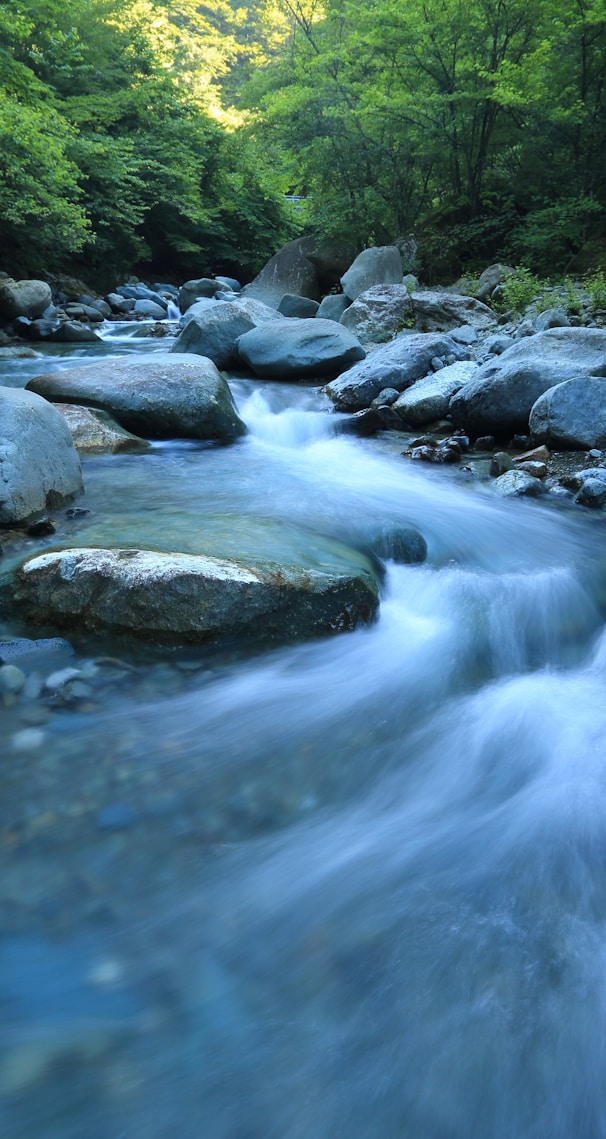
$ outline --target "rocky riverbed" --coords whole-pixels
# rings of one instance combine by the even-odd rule
[[[606,1110],[602,1073],[603,752],[605,692],[603,510],[583,507],[569,477],[603,470],[601,448],[556,449],[521,429],[477,436],[438,401],[454,399],[474,374],[505,360],[509,348],[549,333],[518,334],[521,322],[480,329],[450,320],[445,330],[405,329],[400,341],[364,341],[358,366],[386,367],[385,383],[361,409],[337,410],[319,377],[301,383],[223,374],[242,431],[233,439],[154,437],[123,451],[72,431],[84,491],[5,524],[2,534],[5,607],[0,626],[1,781],[0,993],[5,1011],[0,1038],[0,1127],[12,1139],[99,1139],[123,1135],[274,1139],[373,1134],[540,1139],[599,1134]],[[317,580],[337,565],[353,567],[379,602],[355,628],[306,629],[281,639],[214,636],[199,643],[163,643],[116,628],[127,605],[116,604],[111,622],[43,624],[9,593],[28,564],[57,565],[61,590],[77,579],[79,551],[103,551],[95,572],[110,572],[106,551],[172,553],[237,565],[294,567]],[[40,357],[16,355],[0,364],[15,391],[44,373],[58,389],[100,360],[147,356],[170,379],[172,320],[162,338],[131,335],[153,325],[107,323],[106,339],[85,348],[37,345]],[[540,494],[502,498],[494,489],[507,476],[530,478]],[[415,387],[428,420],[408,424],[395,406],[411,407]],[[32,451],[29,472],[47,495],[40,457]],[[107,433],[112,408],[85,407]],[[425,299],[423,320],[435,319],[434,300]],[[55,439],[72,454],[73,445],[59,427]],[[2,461],[18,476],[5,441]]]

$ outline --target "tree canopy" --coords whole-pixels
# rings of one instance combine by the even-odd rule
[[[603,259],[606,194],[606,0],[405,0],[212,0],[17,0],[0,5],[0,238],[9,269],[83,265],[101,275],[140,266],[181,277],[220,269],[251,273],[302,225],[364,245],[417,234],[425,270],[439,277],[497,256],[525,262],[538,271],[563,271],[581,248],[597,264]],[[296,214],[284,199],[285,191],[305,199],[305,210]]]
[[[26,271],[44,264],[81,263],[100,274],[147,264],[167,273],[178,262],[181,275],[211,269],[243,267],[251,272],[283,240],[292,235],[292,219],[270,167],[253,148],[236,120],[224,110],[219,85],[236,53],[229,6],[213,5],[215,24],[193,0],[69,0],[12,0],[11,5],[0,4],[0,236],[6,261]],[[220,31],[215,22],[222,14],[227,28]]]
[[[294,191],[310,197],[310,222],[332,233],[347,231],[360,244],[385,241],[413,230],[421,236],[425,261],[437,271],[456,271],[462,262],[497,254],[526,259],[538,269],[562,269],[589,236],[603,234],[606,176],[603,154],[606,141],[606,0],[448,0],[368,0],[282,0],[291,25],[287,49],[250,80],[242,95],[257,109],[257,134],[288,169]]]

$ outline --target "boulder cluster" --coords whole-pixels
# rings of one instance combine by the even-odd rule
[[[245,289],[231,277],[204,277],[176,286],[131,282],[100,298],[51,289],[46,282],[0,280],[0,319],[8,336],[31,340],[99,340],[95,325],[114,318],[160,322],[151,329],[174,338],[169,350],[93,359],[82,365],[38,375],[22,390],[0,387],[0,525],[45,525],[44,513],[65,506],[82,491],[80,453],[146,448],[157,439],[181,438],[223,445],[236,442],[247,430],[236,409],[224,370],[268,380],[321,383],[333,405],[337,432],[367,435],[384,429],[408,436],[407,457],[430,463],[464,463],[468,470],[492,476],[495,492],[506,496],[567,495],[588,508],[606,506],[606,332],[595,319],[571,320],[559,305],[526,320],[490,307],[511,269],[492,265],[473,289],[426,289],[404,270],[397,247],[368,248],[343,266],[343,250],[325,249],[308,238],[289,243]],[[275,638],[341,631],[373,618],[378,602],[377,558],[422,561],[426,546],[416,530],[366,554],[344,547],[328,551],[324,570],[304,564],[286,567],[186,553],[123,548],[58,549],[26,561],[0,589],[2,603],[18,603],[21,614],[38,623],[135,633],[159,640],[208,640],[220,635]]]

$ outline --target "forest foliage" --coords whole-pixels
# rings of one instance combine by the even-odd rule
[[[405,0],[211,0],[69,0],[13,0],[0,6],[0,238],[6,264],[25,270],[83,264],[100,273],[141,266],[182,277],[223,269],[251,273],[302,226],[361,246],[386,243],[414,232],[426,276],[447,277],[497,258],[525,264],[540,274],[565,273],[574,263],[595,269],[606,260],[606,0]],[[284,192],[304,199],[303,208],[293,209]]]

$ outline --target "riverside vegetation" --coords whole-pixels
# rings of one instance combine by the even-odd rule
[[[605,89],[606,28],[600,1],[508,0],[415,0],[403,7],[392,0],[375,0],[361,8],[351,0],[225,0],[208,5],[190,0],[43,0],[16,0],[0,6],[0,235],[7,271],[19,276],[70,269],[105,287],[125,268],[152,279],[198,275],[202,263],[209,271],[254,274],[280,244],[303,227],[351,242],[355,249],[415,233],[418,245],[407,267],[431,280],[452,280],[464,269],[475,272],[496,259],[523,265],[542,276],[599,269],[603,261],[606,190],[603,155],[606,144]]]

